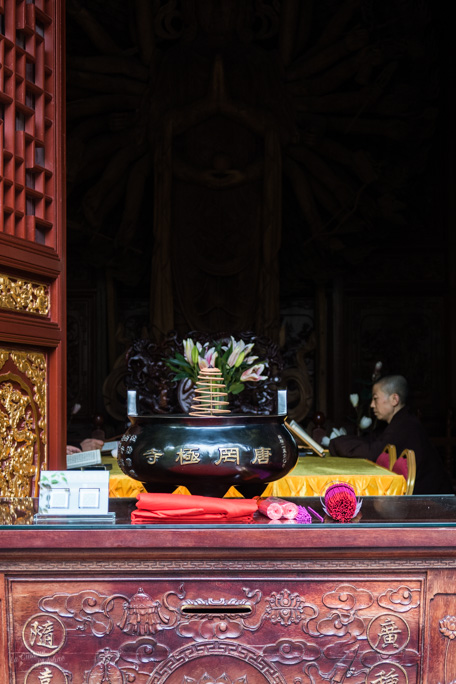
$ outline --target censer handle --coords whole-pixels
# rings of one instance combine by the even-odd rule
[[[137,394],[136,390],[127,390],[127,416],[138,416],[137,409]]]
[[[287,389],[279,389],[277,392],[277,415],[287,415]]]

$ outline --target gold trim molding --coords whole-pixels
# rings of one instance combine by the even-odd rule
[[[48,316],[50,309],[50,296],[49,287],[43,284],[15,278],[0,272],[0,308],[21,312],[37,314],[41,316]]]
[[[47,363],[44,353],[0,349],[0,496],[13,496],[20,497],[36,495],[40,470],[47,465],[47,451],[46,447],[47,429],[46,411],[47,403]]]

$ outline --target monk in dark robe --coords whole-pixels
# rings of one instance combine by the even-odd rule
[[[454,494],[451,478],[444,468],[441,458],[431,443],[420,421],[406,406],[408,391],[407,381],[403,376],[395,375],[382,378],[373,385],[371,407],[378,420],[386,421],[387,425],[382,432],[360,437],[345,435],[332,439],[328,445],[332,456],[364,458],[375,461],[387,444],[395,444],[398,457],[406,447],[415,451],[416,463],[416,479],[413,493],[418,495],[427,494]]]

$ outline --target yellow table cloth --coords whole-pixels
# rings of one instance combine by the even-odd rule
[[[323,493],[326,486],[335,481],[343,481],[352,485],[359,496],[404,495],[406,490],[406,481],[403,476],[390,471],[368,460],[353,458],[344,458],[327,456],[323,458],[317,457],[308,457],[300,458],[296,466],[287,476],[267,485],[264,495],[270,496],[293,497],[319,496]]]
[[[274,482],[268,483],[262,496],[294,497],[319,496],[323,493],[325,486],[335,481],[342,481],[347,482],[353,486],[359,496],[398,495],[406,494],[406,482],[404,477],[388,470],[368,460],[353,458],[343,458],[326,456],[322,457],[301,457],[293,470],[286,476]],[[110,477],[110,497],[136,497],[138,493],[146,491],[142,484],[124,475],[113,473]],[[225,496],[240,497],[239,492],[232,486]],[[189,494],[188,490],[184,487],[178,487],[174,493]]]

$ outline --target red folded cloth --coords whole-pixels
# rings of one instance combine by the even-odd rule
[[[158,522],[249,522],[252,518],[253,514],[258,508],[256,500],[238,498],[234,499],[207,497],[203,496],[156,493],[139,493],[137,507],[131,514],[131,520],[133,524],[140,524]]]

